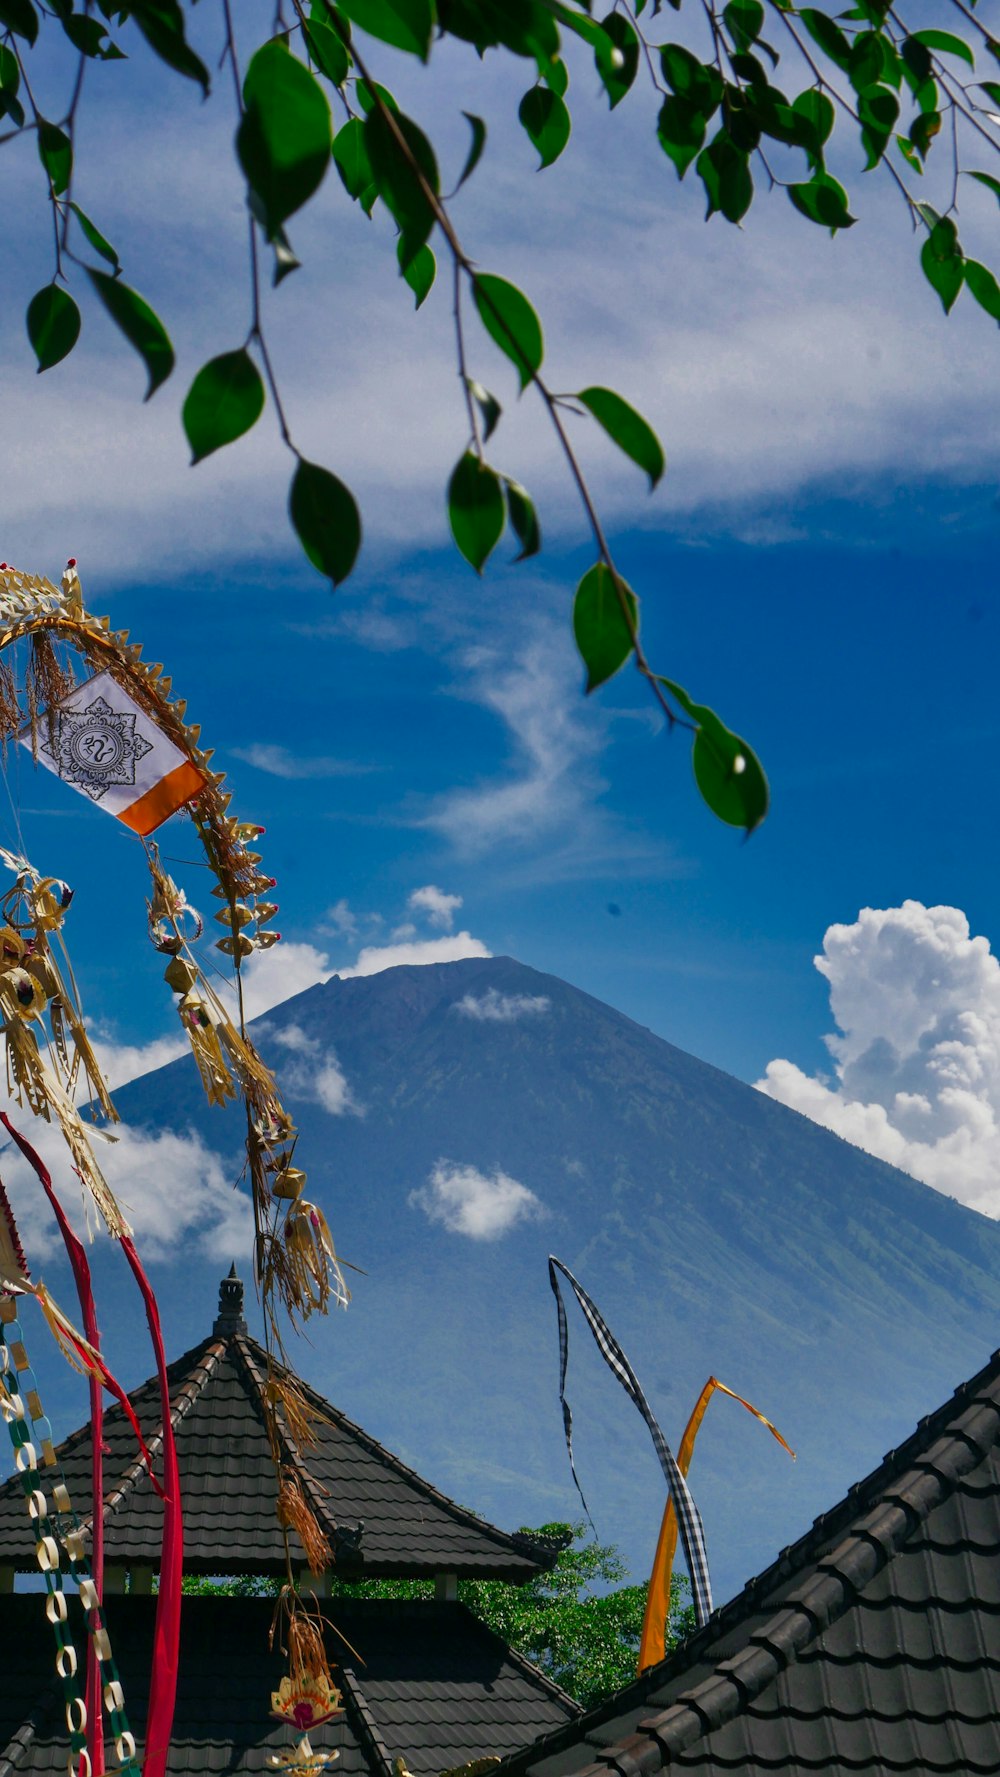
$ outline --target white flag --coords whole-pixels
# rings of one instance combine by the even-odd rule
[[[38,757],[47,768],[140,835],[147,835],[204,788],[206,777],[106,671],[82,684],[38,720]],[[19,736],[22,745],[32,747],[31,729],[24,729]]]

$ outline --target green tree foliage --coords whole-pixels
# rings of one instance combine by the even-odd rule
[[[646,1595],[645,1585],[620,1585],[627,1568],[616,1546],[584,1541],[585,1525],[553,1523],[521,1530],[528,1537],[562,1538],[566,1543],[553,1568],[517,1588],[500,1581],[461,1581],[457,1599],[507,1643],[529,1659],[586,1708],[592,1706],[630,1681],[634,1676]],[[330,1603],[323,1606],[336,1622],[336,1598],[416,1599],[434,1596],[430,1581],[368,1578],[356,1582],[335,1580]],[[273,1596],[279,1587],[277,1580],[245,1576],[216,1580],[191,1577],[184,1580],[184,1592],[200,1595]],[[668,1649],[680,1643],[695,1627],[687,1577],[674,1575],[668,1631]]]
[[[499,401],[479,379],[497,351],[543,404],[592,537],[594,560],[577,589],[574,625],[591,692],[631,661],[669,722],[692,731],[697,789],[718,819],[750,833],[768,812],[767,780],[753,752],[718,716],[652,667],[641,640],[641,599],[623,581],[570,435],[578,422],[597,424],[654,487],[666,467],[662,446],[647,422],[621,395],[598,385],[564,394],[549,379],[542,322],[527,295],[494,269],[482,269],[454,226],[447,197],[478,171],[488,135],[482,118],[465,111],[472,135],[464,165],[443,178],[434,141],[379,80],[386,45],[427,64],[443,38],[515,61],[525,77],[517,117],[545,169],[572,143],[570,71],[589,61],[614,111],[626,101],[646,107],[651,132],[679,177],[701,191],[708,217],[742,225],[761,190],[786,201],[803,221],[835,234],[856,224],[844,168],[889,180],[913,225],[920,270],[948,314],[963,294],[1000,323],[1000,286],[992,270],[962,247],[959,206],[970,179],[1000,198],[1000,46],[970,0],[860,0],[840,13],[774,0],[619,0],[600,18],[596,0],[293,0],[278,6],[266,41],[237,41],[243,22],[230,0],[215,0],[218,40],[235,117],[235,153],[246,188],[249,236],[249,324],[245,339],[222,340],[183,401],[183,422],[195,464],[245,435],[268,406],[294,462],[289,518],[307,558],[335,587],[351,572],[362,540],[355,496],[335,472],[301,457],[275,376],[264,327],[264,269],[269,262],[275,287],[300,267],[286,229],[331,177],[368,216],[381,203],[395,224],[397,265],[419,308],[444,256],[454,283],[455,344],[467,412],[446,494],[455,545],[478,574],[508,527],[524,559],[541,548],[541,526],[530,493],[486,455],[502,415]],[[168,108],[178,76],[210,92],[210,70],[189,43],[180,0],[0,0],[0,143],[33,133],[54,231],[53,279],[28,303],[27,332],[41,372],[54,369],[72,352],[86,317],[67,287],[73,281],[84,303],[97,299],[146,366],[149,399],[175,368],[168,330],[146,300],[125,282],[119,253],[77,201],[77,138],[87,61],[124,61],[138,32],[159,60],[161,105]],[[67,96],[45,92],[53,38],[68,39],[77,67]],[[101,118],[88,117],[88,153],[101,153]],[[922,191],[926,171],[941,171],[931,203]],[[473,312],[485,334],[468,333]]]

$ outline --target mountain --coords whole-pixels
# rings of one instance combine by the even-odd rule
[[[698,1391],[710,1372],[757,1403],[799,1452],[796,1465],[734,1402],[716,1396],[700,1439],[691,1481],[704,1518],[717,1602],[773,1557],[1000,1344],[1000,1226],[887,1166],[561,981],[503,957],[410,968],[312,987],[257,1021],[261,1047],[287,1080],[311,1194],[326,1210],[340,1251],[362,1269],[349,1313],[311,1324],[295,1355],[303,1372],[346,1411],[451,1495],[507,1526],[582,1515],[569,1475],[557,1396],[557,1338],[545,1256],[554,1250],[586,1285],[630,1356],[674,1448]],[[602,1539],[620,1543],[636,1578],[648,1572],[663,1496],[649,1434],[598,1356],[578,1310],[570,1304],[569,1398],[575,1414],[577,1468]],[[474,1238],[431,1219],[418,1200],[438,1162],[504,1176],[533,1193],[542,1211],[494,1239]],[[209,1109],[189,1058],[135,1081],[115,1096],[126,1123],[158,1130],[195,1128],[215,1151],[234,1157],[241,1143],[239,1115]],[[214,1267],[187,1254],[183,1268],[157,1267],[173,1346],[204,1334]]]

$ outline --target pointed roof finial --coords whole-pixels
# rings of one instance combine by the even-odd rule
[[[228,1276],[220,1282],[218,1314],[213,1326],[213,1336],[220,1338],[229,1338],[237,1334],[246,1334],[248,1330],[244,1314],[244,1284],[238,1276],[234,1260]]]

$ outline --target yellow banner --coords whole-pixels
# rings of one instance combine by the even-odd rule
[[[637,1664],[639,1674],[664,1658],[672,1572],[677,1542],[677,1525],[672,1500],[668,1497],[661,1524],[648,1591]],[[677,1455],[678,1466],[685,1478],[688,1472],[697,1436],[710,1400],[717,1390],[734,1399],[765,1426],[795,1461],[795,1454],[782,1435],[761,1411],[711,1375],[703,1388],[685,1430]]]

